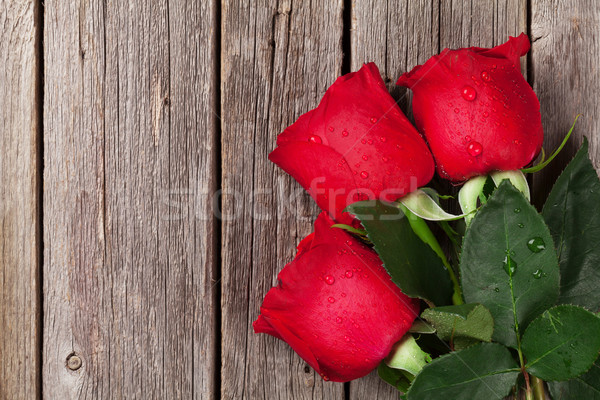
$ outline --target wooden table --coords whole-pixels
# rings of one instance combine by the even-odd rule
[[[595,165],[600,167],[600,54],[600,2],[593,0],[387,0],[219,1],[119,0],[2,0],[0,16],[0,399],[121,399],[394,399],[394,392],[373,375],[349,384],[324,383],[286,344],[266,335],[254,335],[251,328],[264,295],[275,282],[277,272],[293,257],[297,242],[309,232],[317,209],[296,183],[266,159],[278,133],[304,112],[316,106],[327,87],[341,74],[359,68],[364,61],[376,61],[393,95],[408,112],[411,96],[393,84],[399,75],[447,47],[492,46],[524,31],[532,38],[532,49],[521,66],[541,101],[547,151],[556,147],[578,113],[584,113],[564,153],[532,181],[537,204],[586,134]]]

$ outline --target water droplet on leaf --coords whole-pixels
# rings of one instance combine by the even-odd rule
[[[540,269],[537,269],[533,274],[534,278],[536,279],[540,279],[542,276],[542,272],[544,272]]]
[[[514,213],[520,213],[521,211],[521,209],[519,208],[515,208],[514,211]]]
[[[506,273],[511,277],[513,276],[516,271],[517,267],[517,263],[514,261],[510,255],[507,255],[504,260],[503,263],[503,267]]]
[[[540,237],[534,237],[527,242],[527,246],[530,251],[534,253],[538,253],[545,249],[545,244],[544,240]]]

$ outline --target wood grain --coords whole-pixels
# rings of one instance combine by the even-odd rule
[[[316,106],[327,88],[341,72],[342,1],[281,1],[277,3],[262,0],[258,2],[226,1],[222,2],[222,66],[221,70],[222,106],[223,237],[222,258],[222,344],[221,397],[225,399],[343,399],[343,384],[323,383],[319,376],[283,342],[264,334],[254,334],[251,325],[258,315],[263,297],[275,283],[278,271],[293,258],[298,241],[311,231],[316,208],[299,186],[267,160],[268,153],[274,148],[277,134],[303,113]]]
[[[216,188],[216,115],[210,111],[216,107],[216,11],[213,3],[152,1],[124,2],[85,1],[77,2],[46,1],[44,35],[45,81],[44,262],[44,317],[43,388],[45,398],[212,398],[215,388],[216,309],[215,296],[216,226],[211,207],[212,194]],[[69,356],[82,360],[80,369]]]
[[[3,4],[0,14],[0,114],[0,399],[39,399],[40,353],[40,285],[39,276],[41,249],[40,215],[40,188],[41,150],[39,143],[41,136],[39,78],[40,61],[38,55],[40,21],[38,3],[31,0],[19,0]]]
[[[583,140],[583,136],[587,136],[590,142],[589,152],[596,169],[600,171],[600,111],[597,100],[600,89],[600,74],[598,62],[600,51],[599,33],[600,15],[600,3],[593,0],[572,0],[568,1],[532,1],[531,34],[533,43],[531,57],[534,88],[540,101],[546,154],[550,154],[559,145],[571,126],[577,113],[584,114],[577,123],[573,135],[559,156],[546,168],[534,176],[533,201],[540,208],[557,177],[574,154]]]
[[[395,86],[396,79],[403,73],[422,63],[445,48],[456,48],[473,46],[490,47],[507,41],[509,35],[514,36],[527,30],[527,2],[523,0],[485,1],[469,2],[453,0],[421,0],[417,1],[391,0],[384,2],[372,1],[354,1],[352,10],[351,51],[352,56],[351,65],[353,70],[358,69],[363,62],[373,61],[377,63],[390,91],[405,112],[410,117],[410,91]],[[350,384],[350,398],[359,400],[364,398],[397,399],[397,391],[379,379],[375,372]],[[452,190],[451,185],[446,185],[446,191]],[[524,62],[521,67],[525,70]]]

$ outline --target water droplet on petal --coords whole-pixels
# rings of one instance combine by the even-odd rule
[[[365,162],[366,161],[368,160],[368,156],[367,155],[363,155],[362,158]]]
[[[454,112],[458,114],[460,112],[459,108],[455,108],[454,111]]]
[[[487,118],[489,115],[489,114],[486,110],[484,113],[483,111],[483,116]]]
[[[330,132],[333,132],[334,131],[334,127],[330,126],[328,127],[330,128],[328,128]]]
[[[329,285],[331,285],[335,282],[335,278],[334,277],[330,275],[326,275],[324,278],[325,283]]]
[[[369,175],[368,172],[364,171],[361,171],[360,174],[361,178],[366,179],[370,176]]]
[[[337,323],[341,323],[343,320],[343,318],[338,316],[337,318],[336,316],[336,321]]]
[[[333,303],[335,302],[335,298],[331,297],[328,298],[329,303]]]
[[[345,272],[345,276],[348,278],[352,278],[353,274],[354,273],[350,270],[348,270]]]
[[[319,144],[323,143],[322,142],[322,140],[320,136],[316,135],[311,135],[309,138],[309,142]]]
[[[383,162],[386,162],[390,159],[387,157],[383,156],[382,159]]]
[[[370,120],[371,123],[375,124],[377,122],[377,118],[375,117],[371,117]]]
[[[474,157],[478,156],[482,153],[483,149],[483,147],[479,142],[475,141],[471,141],[467,146],[467,151],[470,155]]]
[[[342,297],[346,297],[346,293],[341,293],[340,296]]]
[[[545,249],[545,244],[544,240],[540,237],[534,237],[527,242],[527,246],[530,251],[534,253],[538,253]]]
[[[511,277],[513,276],[517,268],[517,263],[512,259],[510,255],[506,255],[504,260],[503,263],[503,267],[506,273]]]
[[[490,74],[486,71],[482,71],[481,74],[481,79],[486,82],[490,80]]]
[[[386,142],[387,139],[383,136],[381,136],[380,139],[381,142]]]
[[[468,101],[474,101],[477,95],[476,90],[472,87],[467,85],[462,88],[461,93],[462,97]]]
[[[344,130],[342,132],[342,136],[345,137],[347,137],[349,135],[348,131]]]

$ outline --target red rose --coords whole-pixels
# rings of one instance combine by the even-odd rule
[[[475,47],[456,50],[445,49],[441,54],[433,57],[424,64],[401,76],[396,84],[410,88],[414,91],[413,111],[417,127],[426,137],[436,160],[439,174],[443,177],[455,181],[462,181],[476,175],[485,175],[494,170],[514,170],[524,167],[536,157],[542,147],[543,135],[539,102],[535,94],[520,72],[519,60],[530,48],[529,40],[524,33],[502,45],[489,49]]]
[[[285,341],[326,380],[345,382],[364,376],[376,367],[389,353],[394,343],[400,340],[410,327],[418,312],[418,301],[404,295],[389,277],[376,253],[343,230],[331,227],[333,222],[323,211],[315,221],[315,231],[300,243],[295,259],[284,267],[278,276],[279,284],[268,292],[261,307],[261,314],[253,325],[255,333],[266,333]]]
[[[406,118],[388,92],[374,63],[365,64],[358,72],[343,75],[328,89],[318,107],[301,116],[297,121],[278,136],[276,149],[269,155],[269,159],[295,178],[311,195],[320,207],[338,221],[342,220],[342,211],[347,205],[359,200],[377,198],[388,201],[394,201],[420,186],[427,184],[434,174],[434,162],[427,146],[419,134]]]

